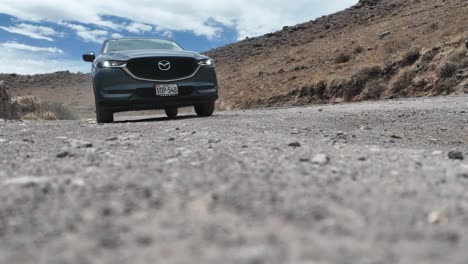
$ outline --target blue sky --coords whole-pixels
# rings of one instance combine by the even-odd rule
[[[201,52],[249,37],[253,37],[281,29],[284,25],[293,25],[311,20],[323,15],[338,11],[355,4],[358,0],[294,0],[290,1],[270,0],[240,0],[236,1],[210,0],[199,0],[190,4],[183,0],[120,0],[106,1],[84,0],[69,2],[62,0],[0,0],[0,52],[4,55],[0,56],[0,72],[28,74],[51,72],[63,70],[89,72],[89,66],[81,61],[81,54],[88,51],[98,51],[101,43],[104,39],[112,37],[157,37],[173,39],[186,49]]]

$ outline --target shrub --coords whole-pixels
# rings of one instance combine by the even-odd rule
[[[41,112],[52,113],[55,115],[57,120],[76,120],[77,118],[76,114],[69,108],[60,103],[54,103],[42,102],[40,106]]]
[[[74,114],[72,110],[60,103],[55,103],[43,102],[34,97],[28,96],[26,97],[18,97],[13,100],[13,106],[15,111],[19,114],[20,118],[28,120],[73,120],[77,119],[76,115]]]
[[[54,112],[34,112],[32,113],[28,113],[23,116],[22,115],[22,119],[27,120],[42,120],[51,121],[56,120],[58,119]]]
[[[456,74],[457,68],[458,68],[456,64],[452,62],[443,62],[445,63],[441,63],[436,69],[436,72],[439,78],[449,78]]]
[[[412,65],[421,57],[420,50],[421,49],[415,48],[410,49],[410,50],[403,54],[401,61],[403,67]]]
[[[375,100],[380,99],[382,95],[386,89],[386,87],[382,82],[381,80],[375,80],[366,84],[365,88],[363,92],[363,99],[368,99]]]
[[[448,59],[450,62],[457,63],[457,64],[466,59],[467,56],[467,52],[465,48],[464,47],[460,47],[462,48],[457,49],[450,54]]]
[[[354,79],[359,79],[363,81],[367,81],[371,79],[379,78],[383,74],[383,70],[380,66],[376,65],[372,65],[370,66],[366,66],[361,68],[354,73],[353,76]]]
[[[362,46],[359,46],[355,47],[353,51],[355,54],[359,54],[364,52],[364,48]]]
[[[351,60],[351,56],[348,51],[339,51],[336,55],[334,59],[334,62],[337,64],[345,63],[350,61]]]
[[[15,111],[17,111],[20,116],[30,113],[37,112],[39,108],[39,102],[37,98],[31,96],[27,96],[25,97],[17,97],[13,99],[13,104]]]
[[[408,90],[412,83],[412,81],[415,77],[416,75],[414,71],[408,70],[404,70],[399,72],[392,84],[392,92],[395,93],[401,94]]]
[[[362,68],[358,70],[348,79],[344,81],[340,84],[343,94],[343,99],[346,101],[352,101],[356,97],[360,95],[365,88],[367,83],[372,80],[377,79],[381,77],[383,73],[383,69],[380,66],[374,65],[368,66]]]

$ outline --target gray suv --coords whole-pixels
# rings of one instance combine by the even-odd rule
[[[186,51],[179,45],[172,41],[160,39],[138,38],[122,38],[105,40],[98,56],[91,52],[83,55],[83,61],[92,62],[92,74],[96,108],[97,123],[111,123],[114,119],[112,114],[116,112],[140,110],[165,109],[166,114],[170,119],[177,116],[179,107],[194,106],[197,115],[201,117],[207,117],[212,115],[215,107],[215,102],[218,98],[218,90],[217,79],[213,60],[195,52]]]

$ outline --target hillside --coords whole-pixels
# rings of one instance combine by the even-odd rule
[[[240,42],[207,52],[217,63],[221,84],[221,106],[225,108],[245,108],[261,106],[299,104],[321,101],[325,102],[347,100],[375,99],[387,97],[440,95],[457,92],[467,92],[466,87],[457,87],[462,81],[467,79],[468,63],[464,41],[468,36],[468,1],[460,0],[361,0],[357,5],[341,12],[299,25],[287,27],[280,31]]]
[[[468,92],[468,65],[467,50],[464,43],[468,38],[468,0],[361,0],[358,4],[343,11],[295,26],[286,26],[280,31],[245,40],[209,51],[205,53],[215,59],[220,83],[220,100],[218,106],[223,109],[281,106],[415,96],[429,96]],[[88,115],[93,107],[93,97],[89,74],[59,73],[30,76],[0,75],[0,80],[4,80],[14,95],[34,95],[44,99],[61,102],[79,109],[83,115]]]

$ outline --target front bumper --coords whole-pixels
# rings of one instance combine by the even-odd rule
[[[122,68],[103,68],[95,70],[93,76],[93,82],[96,101],[98,105],[114,112],[140,110],[163,109],[169,107],[180,107],[191,106],[202,103],[212,102],[218,100],[218,89],[216,75],[214,67],[202,67],[198,70],[197,74],[190,78],[173,82],[179,86],[179,95],[171,97],[160,97],[155,95],[155,86],[158,82],[136,80],[130,76]]]

